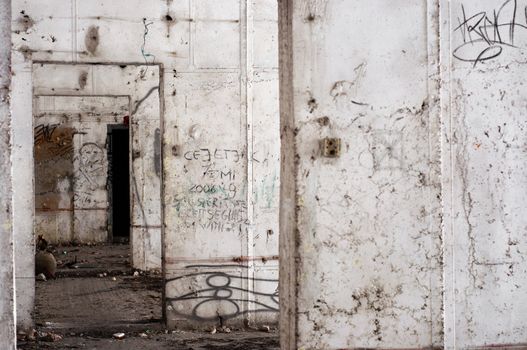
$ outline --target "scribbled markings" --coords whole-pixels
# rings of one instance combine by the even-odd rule
[[[199,150],[187,151],[184,155],[184,159],[191,161],[195,160],[205,162],[209,162],[212,160],[221,160],[232,161],[235,163],[239,162],[242,157],[243,159],[243,154],[236,150],[222,149],[216,149],[212,150],[210,149],[204,148]]]
[[[482,11],[467,17],[465,8],[462,4],[462,19],[458,18],[459,24],[453,31],[461,34],[463,43],[453,50],[453,56],[461,61],[472,62],[475,67],[478,62],[482,62],[493,59],[501,55],[505,48],[518,48],[515,44],[515,37],[518,31],[524,33],[527,28],[527,7],[524,8],[524,23],[519,23],[517,14],[518,10],[517,5],[517,0],[507,0],[502,4],[498,10],[494,10],[492,14]]]
[[[71,140],[58,132],[57,129],[59,126],[59,124],[42,124],[34,127],[34,146],[37,147],[46,143],[50,153],[55,156],[63,156],[67,154],[73,150],[73,144]]]
[[[176,283],[180,285],[204,278],[204,285],[199,289],[172,298],[168,297],[167,302],[172,305],[175,313],[188,319],[199,321],[218,321],[222,322],[248,313],[279,312],[278,287],[278,279],[251,278],[250,281],[263,283],[271,287],[266,291],[250,290],[242,287],[242,281],[249,281],[249,278],[220,271],[201,271],[180,276],[167,280],[167,284]],[[176,305],[185,301],[193,302],[190,310],[181,311]],[[218,268],[247,268],[247,266],[233,265],[219,265]],[[210,268],[210,265],[191,265],[186,268]],[[242,305],[253,305],[249,310],[244,310]],[[244,299],[243,295],[251,295]]]
[[[81,188],[91,191],[93,191],[104,186],[104,185],[101,181],[105,180],[104,169],[104,152],[100,146],[95,143],[90,142],[86,143],[80,148],[78,157],[79,171],[82,175],[82,178],[77,178]]]

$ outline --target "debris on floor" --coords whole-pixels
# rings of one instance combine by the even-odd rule
[[[126,333],[124,338],[116,339],[112,334],[92,332],[84,333],[69,332],[64,334],[59,341],[50,342],[38,339],[19,341],[18,350],[40,350],[44,349],[57,350],[86,349],[109,350],[279,350],[278,332],[265,333],[254,331],[241,331],[237,330],[230,333],[217,333],[213,335],[208,332],[188,332],[184,331],[170,332],[163,330],[145,331]]]
[[[40,341],[49,342],[57,342],[62,340],[64,338],[60,335],[52,332],[44,332],[40,333],[39,331],[39,335],[38,338]]]
[[[118,339],[120,340],[125,338],[125,333],[121,333],[123,332],[119,333],[115,333],[113,334],[113,338]]]

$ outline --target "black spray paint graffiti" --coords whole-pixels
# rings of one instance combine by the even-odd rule
[[[34,127],[34,146],[37,147],[44,144],[48,147],[48,152],[54,156],[63,156],[73,151],[73,147],[72,138],[67,136],[64,132],[60,133],[57,128],[58,128],[60,124],[42,124]]]
[[[225,199],[235,199],[237,192],[237,186],[233,183],[227,185],[207,184],[195,184],[191,185],[189,189],[189,193],[203,194],[207,194],[212,195],[217,193],[223,195]]]
[[[467,16],[464,5],[462,8],[462,18],[458,18],[459,24],[453,31],[461,34],[463,43],[453,50],[453,56],[461,61],[472,62],[475,67],[478,62],[482,62],[493,59],[501,55],[505,49],[520,47],[515,44],[515,39],[518,33],[524,33],[527,29],[527,6],[523,10],[523,18],[519,19],[517,0],[507,0],[496,10],[491,13],[483,11]]]
[[[79,171],[83,176],[83,180],[80,181],[83,189],[94,191],[104,185],[101,181],[105,179],[104,168],[104,153],[101,147],[94,143],[86,143],[79,149]]]
[[[186,318],[198,321],[217,321],[221,322],[250,313],[274,313],[279,312],[278,288],[278,279],[251,278],[250,281],[268,284],[270,288],[266,291],[260,291],[250,290],[242,287],[242,281],[249,281],[247,277],[216,271],[200,271],[202,272],[190,273],[167,280],[167,284],[175,283],[181,285],[205,278],[205,283],[202,288],[176,297],[168,297],[167,301],[172,307],[175,313]],[[233,265],[190,265],[185,268],[248,268],[247,266]],[[183,302],[190,302],[191,308],[181,312],[177,304]],[[248,294],[252,297],[244,298],[244,294]],[[244,305],[250,305],[249,309],[244,309]]]

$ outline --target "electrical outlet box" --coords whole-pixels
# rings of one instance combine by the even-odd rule
[[[339,138],[326,138],[321,140],[321,142],[322,156],[330,158],[335,158],[340,157],[341,151],[341,139]]]

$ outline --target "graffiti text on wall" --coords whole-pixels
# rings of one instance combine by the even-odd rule
[[[238,163],[243,159],[244,153],[237,150],[222,148],[212,148],[203,147],[184,152],[184,158],[194,169],[199,171],[199,176],[194,179],[183,192],[174,199],[173,205],[183,225],[188,227],[195,226],[208,231],[225,232],[236,232],[243,233],[248,223],[247,216],[247,203],[245,197],[245,188],[239,189],[240,184],[236,181],[237,177]]]
[[[506,0],[499,8],[495,9],[491,12],[481,11],[474,13],[467,13],[465,7],[462,5],[462,16],[458,20],[458,26],[454,28],[454,32],[461,34],[462,43],[453,50],[453,56],[461,61],[470,62],[476,66],[477,63],[491,60],[501,55],[506,49],[518,48],[526,45],[520,45],[518,40],[519,34],[527,34],[527,6],[520,11],[518,8],[517,0]],[[527,39],[524,39],[524,44],[527,43]]]
[[[195,284],[191,281],[203,282],[202,287],[190,292],[183,291],[180,295],[173,297],[168,297],[167,301],[177,314],[196,321],[212,321],[219,320],[220,322],[250,313],[274,313],[279,312],[278,290],[278,279],[253,278],[249,279],[266,290],[251,290],[244,287],[249,278],[243,276],[221,271],[199,271],[201,272],[190,273],[167,280],[167,284],[186,286]],[[192,265],[185,267],[190,269],[215,267],[219,269],[230,268],[248,268],[247,266],[233,265],[220,265],[216,266],[204,265]],[[177,304],[183,302],[191,303],[191,308],[184,308],[187,312],[180,312]],[[244,309],[244,305],[248,305],[248,309]]]
[[[73,147],[72,138],[65,134],[61,128],[58,128],[60,124],[40,124],[34,128],[34,146],[38,147],[46,143],[47,151],[51,156],[63,156],[73,151]]]

